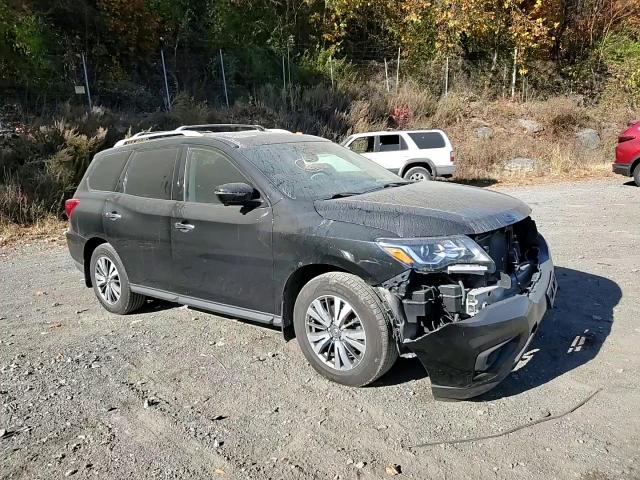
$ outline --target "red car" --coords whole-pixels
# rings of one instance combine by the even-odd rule
[[[628,128],[618,136],[618,143],[615,149],[615,161],[613,164],[613,172],[627,176],[633,176],[636,185],[640,187],[640,121],[629,122]]]

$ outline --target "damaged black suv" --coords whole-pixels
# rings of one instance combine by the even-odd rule
[[[346,386],[368,385],[389,370],[400,353],[415,353],[429,373],[435,397],[468,398],[489,390],[506,377],[535,334],[542,317],[554,301],[556,285],[550,253],[525,204],[504,194],[439,182],[409,183],[356,153],[319,137],[256,130],[221,132],[213,126],[191,126],[172,131],[134,136],[95,156],[75,195],[65,205],[70,224],[67,234],[69,252],[102,305],[110,312],[125,314],[140,308],[149,296],[226,315],[280,326],[288,339],[295,336],[309,363],[321,374]]]

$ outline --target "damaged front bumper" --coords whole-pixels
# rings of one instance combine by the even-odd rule
[[[533,338],[547,309],[553,306],[557,286],[553,265],[546,242],[540,237],[540,252],[538,269],[527,292],[515,295],[487,306],[472,317],[442,326],[415,339],[403,339],[402,344],[415,354],[427,370],[431,380],[434,397],[442,399],[467,399],[487,392],[507,377]]]

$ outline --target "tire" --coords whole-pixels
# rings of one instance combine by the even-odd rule
[[[312,367],[323,376],[340,384],[357,387],[365,386],[373,382],[389,370],[399,356],[384,305],[373,289],[360,278],[351,274],[339,272],[330,272],[314,278],[303,287],[295,301],[293,323],[299,346]],[[316,322],[308,313],[313,301],[323,302],[336,296],[353,309],[344,319],[341,331],[336,339],[332,336],[325,356],[329,356],[333,347],[334,358],[323,358],[316,353],[307,332],[314,329],[308,322]],[[342,349],[341,353],[346,353],[354,365],[350,368],[345,364],[343,369],[336,368],[335,357],[338,352],[336,344],[341,344],[347,347]],[[359,359],[351,358],[351,353],[359,351],[353,346],[351,335],[364,336],[364,351]],[[328,331],[318,331],[312,331],[311,334],[322,335]],[[325,340],[321,340],[316,344],[316,348]],[[342,364],[343,355],[338,355]],[[327,313],[335,311],[327,308]],[[343,302],[342,308],[348,309]],[[335,323],[331,323],[333,327],[335,332]]]
[[[408,169],[403,176],[404,179],[411,181],[420,181],[433,180],[433,176],[431,172],[427,168],[420,166],[416,166]]]
[[[93,251],[90,262],[90,272],[93,289],[96,296],[104,308],[112,313],[123,315],[131,313],[138,309],[144,304],[146,297],[131,291],[127,274],[123,264],[115,250],[110,244],[106,243],[100,245]],[[111,286],[111,295],[104,291],[102,279],[101,272],[110,271],[110,265],[114,266],[117,277],[112,277]],[[120,294],[115,297],[116,288],[115,284],[119,284]]]
[[[640,163],[637,164],[635,168],[633,174],[633,178],[636,185],[636,186],[640,187]]]

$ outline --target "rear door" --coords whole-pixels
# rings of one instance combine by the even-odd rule
[[[183,201],[179,202],[174,216],[171,220],[171,240],[177,293],[220,304],[233,306],[260,312],[273,313],[275,306],[273,282],[272,230],[272,211],[265,197],[261,195],[262,203],[251,206],[224,206],[214,193],[215,187],[227,183],[246,183],[255,187],[249,178],[242,173],[231,156],[219,149],[208,146],[193,145],[188,147],[184,160],[181,164],[179,184],[184,185]]]
[[[174,181],[175,167],[179,151],[179,146],[136,149],[129,159],[116,191],[106,200],[103,215],[103,222],[107,240],[112,244],[122,260],[131,283],[161,289],[170,289],[172,276],[170,219],[176,203],[172,198],[172,188]]]

